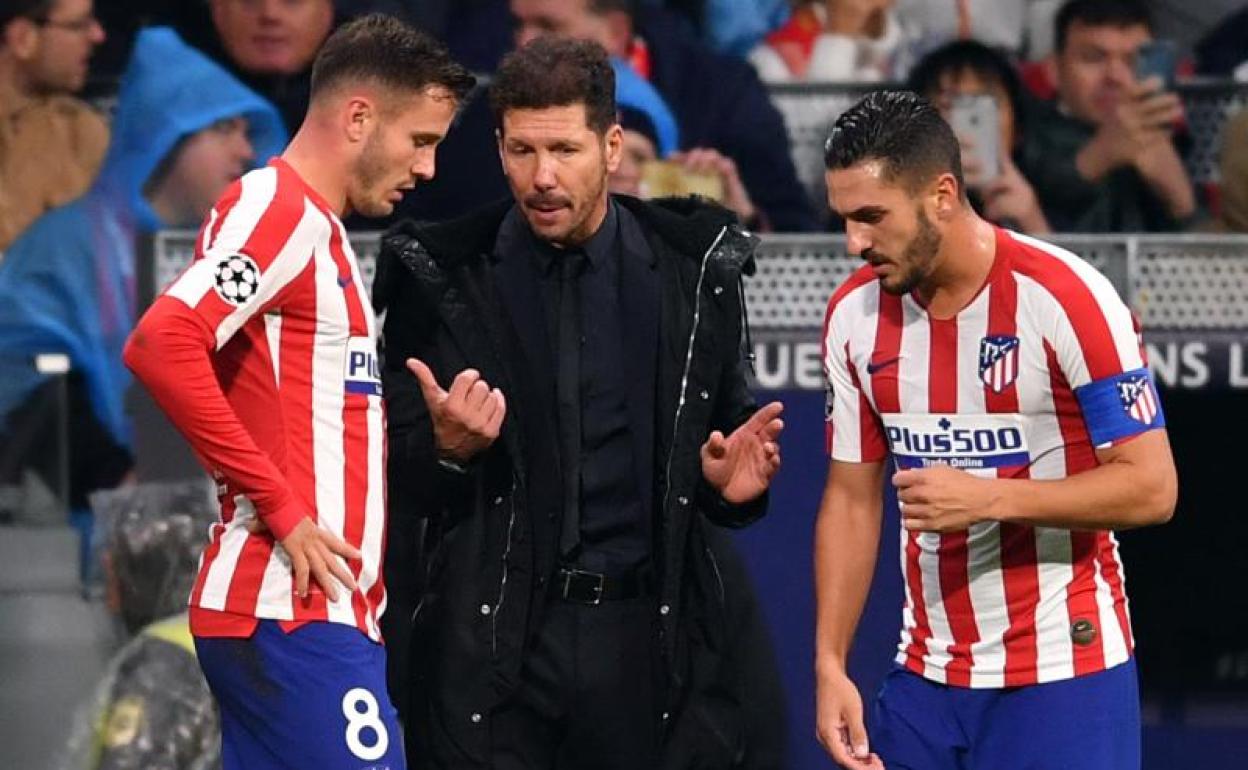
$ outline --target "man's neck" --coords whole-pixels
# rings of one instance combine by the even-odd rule
[[[946,231],[936,258],[937,265],[929,280],[919,287],[919,294],[926,301],[928,314],[934,318],[945,319],[954,317],[972,301],[987,281],[996,257],[996,229],[968,208]]]
[[[324,150],[326,143],[318,139],[306,122],[282,154],[281,159],[287,163],[309,187],[327,203],[340,218],[348,213],[347,191],[345,182],[346,176],[338,166],[339,160]]]
[[[16,113],[25,107],[33,100],[33,96],[21,83],[22,79],[19,73],[15,70],[13,63],[4,57],[0,57],[0,117],[6,118]]]

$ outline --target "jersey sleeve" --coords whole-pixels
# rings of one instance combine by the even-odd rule
[[[1075,394],[1092,444],[1098,448],[1108,447],[1151,429],[1164,427],[1165,420],[1155,384],[1147,367],[1138,320],[1103,277],[1098,274],[1080,291],[1069,292],[1063,299],[1054,336],[1055,354],[1064,376]]]
[[[165,296],[178,300],[191,309],[211,335],[216,350],[221,349],[238,330],[252,318],[279,307],[293,281],[311,266],[319,218],[306,215],[306,202],[302,193],[289,189],[275,168],[270,167],[244,176],[214,208],[200,237],[195,261],[164,291]]]
[[[832,460],[863,463],[883,461],[887,453],[881,424],[862,390],[860,381],[850,360],[848,344],[838,332],[834,311],[835,307],[830,304],[825,323],[823,346],[823,360],[825,396],[826,450]]]
[[[278,540],[284,539],[307,514],[273,460],[258,446],[228,402],[210,359],[249,319],[280,306],[294,280],[312,262],[312,238],[300,231],[316,218],[303,216],[302,196],[280,191],[277,170],[272,167],[246,175],[222,198],[200,236],[200,257],[149,307],[127,342],[123,359],[213,474],[222,476],[253,503],[258,515]]]

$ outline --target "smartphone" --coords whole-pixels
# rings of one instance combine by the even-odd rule
[[[964,94],[954,97],[950,118],[950,123],[956,135],[963,139],[968,139],[973,145],[973,153],[980,163],[983,180],[993,180],[1000,176],[1000,138],[999,115],[995,98],[987,94]]]
[[[725,196],[723,182],[718,175],[710,173],[694,173],[689,171],[682,165],[672,161],[656,160],[643,163],[640,185],[640,197],[644,199],[663,197],[678,197],[697,195],[717,201],[722,202]]]
[[[1162,80],[1164,90],[1169,91],[1174,89],[1176,77],[1177,53],[1177,47],[1174,41],[1162,39],[1147,42],[1138,49],[1135,59],[1135,74],[1137,81],[1142,81],[1150,77],[1158,77]]]

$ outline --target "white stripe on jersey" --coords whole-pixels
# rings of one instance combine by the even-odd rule
[[[1037,527],[1035,533],[1040,596],[1036,611],[1035,629],[1038,657],[1037,682],[1045,682],[1074,677],[1073,649],[1070,638],[1070,618],[1067,603],[1067,590],[1073,579],[1071,536],[1069,531]]]
[[[242,494],[234,497],[235,513],[220,535],[220,550],[212,563],[205,581],[199,605],[207,609],[224,610],[230,585],[230,577],[234,570],[249,535],[245,525],[257,516],[254,507]]]

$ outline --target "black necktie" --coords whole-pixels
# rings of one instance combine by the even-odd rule
[[[567,559],[575,557],[580,538],[581,473],[580,469],[581,447],[581,341],[580,296],[578,280],[586,259],[581,251],[566,251],[559,258],[560,289],[559,294],[557,370],[556,388],[561,462],[563,473],[563,513],[560,540],[560,553]]]

